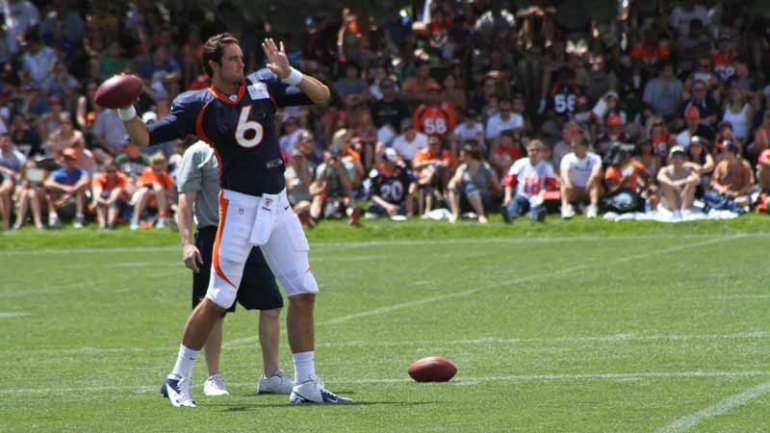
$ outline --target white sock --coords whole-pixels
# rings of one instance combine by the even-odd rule
[[[177,380],[183,378],[191,379],[194,366],[200,352],[199,350],[192,350],[181,344],[179,350],[177,361],[171,374],[169,374],[168,378]]]
[[[295,353],[292,354],[295,370],[295,383],[300,384],[310,380],[315,379],[314,352],[312,351],[305,352]]]

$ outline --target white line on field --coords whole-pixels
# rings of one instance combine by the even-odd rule
[[[655,433],[671,433],[686,432],[705,419],[715,417],[726,413],[736,408],[744,405],[750,401],[770,392],[770,382],[766,382],[734,395],[727,397],[715,404],[692,414],[681,418],[674,422],[655,431]]]
[[[603,380],[620,381],[671,378],[748,378],[762,376],[770,376],[770,371],[753,370],[755,371],[701,371],[679,372],[644,372],[622,373],[585,373],[563,374],[558,373],[548,374],[484,376],[478,377],[458,377],[452,380],[449,384],[470,385],[486,382],[521,382],[544,381],[586,381]],[[108,386],[37,388],[10,388],[0,389],[0,395],[7,394],[70,393],[104,391],[131,391],[139,393],[157,392],[158,386]],[[343,385],[364,385],[409,383],[413,381],[405,376],[397,378],[367,378],[348,380],[324,380],[328,383]],[[233,382],[229,384],[241,387],[253,387],[253,382]]]
[[[9,318],[14,318],[18,317],[29,316],[30,314],[31,313],[21,312],[0,312],[0,319]]]
[[[722,295],[712,296],[708,299],[719,300],[751,300],[766,299],[770,299],[770,294],[746,294],[742,295]]]
[[[325,348],[374,347],[419,347],[429,344],[432,348],[459,345],[508,345],[538,343],[548,344],[553,343],[570,343],[604,342],[611,343],[657,341],[698,341],[762,339],[770,338],[770,331],[755,331],[742,333],[726,334],[678,335],[673,334],[651,335],[641,335],[621,333],[611,335],[585,336],[546,337],[536,338],[508,338],[486,337],[452,340],[434,340],[427,343],[423,341],[354,341],[323,343],[316,343],[317,347]],[[62,356],[84,354],[91,356],[100,354],[117,353],[168,352],[175,350],[170,345],[161,347],[130,347],[114,348],[82,347],[67,349],[41,349],[14,353],[18,356],[27,356],[31,353],[38,355],[46,354]],[[257,337],[247,337],[231,341],[231,350],[246,349],[257,349],[253,346],[245,346],[246,343],[254,343],[258,341]]]
[[[467,339],[443,341],[432,341],[428,343],[424,341],[386,342],[357,341],[326,343],[316,343],[317,347],[337,348],[354,347],[396,347],[425,346],[438,347],[456,345],[480,345],[489,344],[508,345],[534,343],[576,343],[599,342],[630,342],[663,341],[737,340],[746,339],[756,339],[770,338],[770,332],[754,332],[729,334],[693,335],[649,335],[619,334],[603,336],[550,337],[544,338],[505,338],[485,337],[473,339]]]
[[[720,235],[708,234],[666,234],[603,236],[524,237],[516,238],[469,238],[413,240],[391,240],[334,242],[320,241],[312,243],[312,249],[335,248],[362,248],[376,246],[406,246],[466,244],[531,244],[542,243],[612,241],[668,239],[698,239],[702,238],[717,239],[729,239],[737,237],[750,236],[754,238],[765,238],[770,237],[770,233],[741,233],[739,234]],[[140,252],[156,252],[179,251],[179,246],[163,246],[129,247],[101,248],[40,249],[22,250],[6,250],[0,251],[0,256],[48,255],[89,254],[102,254]]]
[[[564,274],[597,266],[606,267],[611,264],[620,263],[666,254],[683,250],[687,250],[729,240],[733,240],[748,236],[744,234],[714,238],[691,244],[680,245],[660,250],[623,257],[598,263],[587,263],[531,276],[511,279],[483,287],[428,297],[393,305],[380,307],[375,309],[347,315],[319,323],[319,325],[334,325],[344,323],[355,319],[379,315],[406,308],[441,301],[452,298],[469,296],[478,292],[495,288],[516,285],[523,283]]]

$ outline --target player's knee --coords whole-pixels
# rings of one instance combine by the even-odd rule
[[[276,321],[280,320],[280,318],[281,308],[274,308],[276,309],[264,310],[260,310],[260,317],[266,320],[272,321]]]
[[[287,292],[290,296],[304,294],[316,294],[318,291],[318,286],[313,274],[310,270],[296,275],[289,279],[286,285]]]
[[[220,288],[216,287],[209,287],[205,297],[210,300],[215,304],[224,309],[230,308],[236,300],[237,292],[235,288],[228,286]]]
[[[315,294],[307,293],[293,295],[288,297],[290,306],[291,309],[295,311],[299,310],[312,311],[314,307],[316,295]]]

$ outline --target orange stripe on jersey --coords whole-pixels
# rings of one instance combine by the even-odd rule
[[[230,285],[237,289],[239,288],[234,285],[224,273],[221,268],[220,263],[220,256],[221,238],[226,221],[227,213],[227,209],[229,204],[229,200],[225,199],[221,191],[219,195],[220,215],[220,219],[215,240],[213,252],[213,267],[216,274]]]
[[[231,99],[226,95],[223,94],[213,86],[209,87],[208,90],[216,97],[226,103],[231,105],[235,105],[239,103],[243,97],[245,93],[246,87],[246,82],[244,79],[241,83],[238,89],[237,95],[235,99]]]
[[[202,140],[208,143],[213,146],[213,144],[206,134],[203,128],[203,116],[207,107],[208,107],[209,103],[202,106],[199,112],[196,117],[195,128],[196,126],[196,135]]]

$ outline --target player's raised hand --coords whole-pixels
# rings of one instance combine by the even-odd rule
[[[288,58],[285,53],[283,42],[280,43],[280,47],[276,44],[272,38],[267,38],[262,42],[262,47],[268,60],[267,67],[282,79],[286,78],[290,72],[290,66]]]

